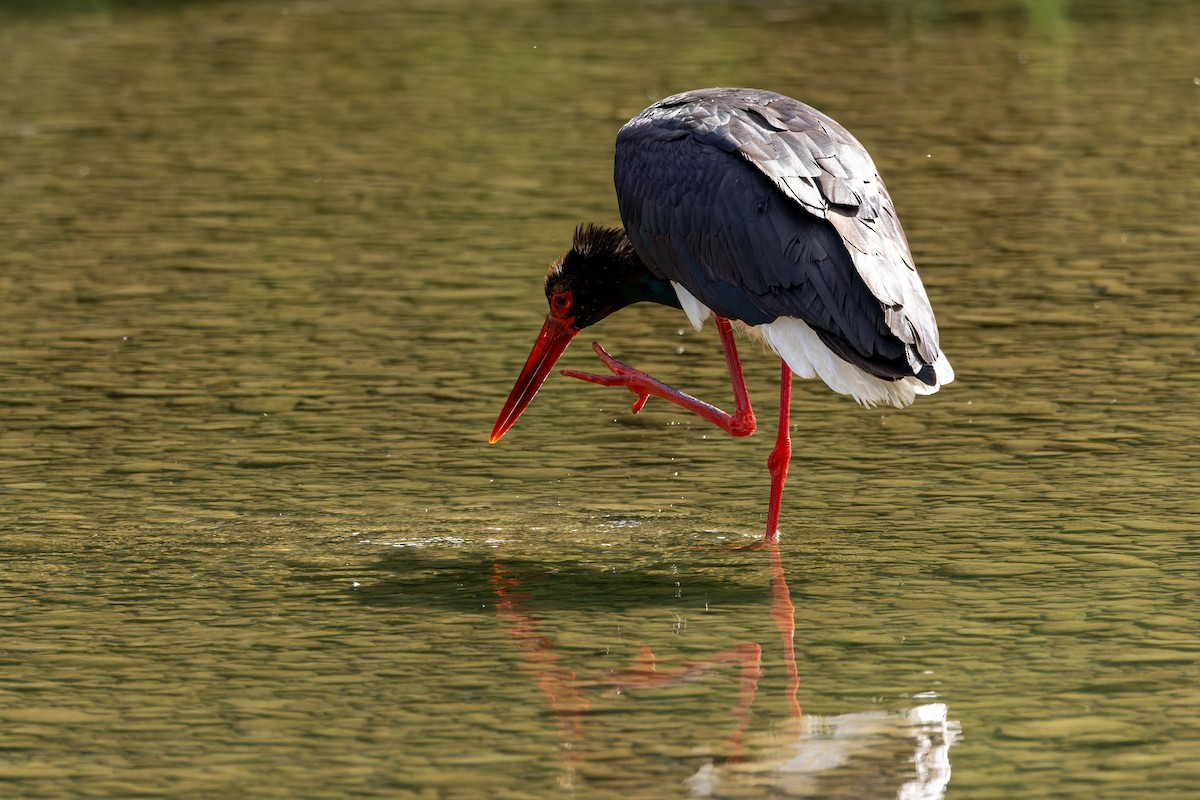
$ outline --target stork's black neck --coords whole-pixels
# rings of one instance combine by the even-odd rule
[[[624,230],[587,225],[577,228],[571,249],[550,267],[546,277],[545,290],[552,312],[556,311],[556,298],[567,298],[570,304],[571,327],[578,330],[592,325],[616,311],[633,303],[647,301],[680,308],[679,300],[670,282],[653,274],[637,254]]]

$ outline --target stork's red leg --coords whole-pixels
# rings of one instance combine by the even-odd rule
[[[675,404],[700,416],[734,436],[748,436],[754,432],[756,424],[738,357],[730,323],[725,318],[715,317],[732,383],[735,411],[731,414],[672,387],[612,357],[597,343],[593,343],[593,349],[614,374],[610,376],[592,374],[574,370],[561,370],[563,375],[607,386],[624,386],[637,396],[632,408],[634,413],[639,412],[651,395]],[[778,517],[778,502],[774,508]],[[786,475],[786,456],[783,469]]]
[[[778,523],[783,489],[787,475],[791,452],[791,444],[789,427],[790,421],[790,405],[792,372],[785,361],[781,368],[779,424],[775,446],[768,458],[768,466],[772,481],[765,539],[772,540],[778,536]]]

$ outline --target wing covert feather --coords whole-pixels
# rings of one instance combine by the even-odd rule
[[[702,277],[696,296],[715,311],[755,325],[782,315],[797,317],[834,337],[845,338],[862,357],[880,356],[887,333],[912,348],[924,363],[933,363],[938,353],[937,326],[891,200],[870,156],[847,129],[817,110],[786,97],[761,90],[725,89],[696,91],[667,98],[629,122],[617,137],[617,189],[623,218],[637,249],[648,248],[653,267],[692,290],[693,274],[667,275],[680,252],[689,249],[691,270],[698,264]],[[688,242],[715,236],[725,242],[721,249],[705,244],[707,258]],[[746,300],[732,297],[738,289],[748,291],[757,312],[746,315]],[[820,246],[791,247],[798,238]],[[871,310],[865,318],[850,313]],[[872,340],[872,349],[859,351]]]
[[[939,352],[936,323],[890,198],[868,153],[848,131],[823,113],[789,98],[760,90],[724,89],[691,92],[665,99],[631,120],[618,134],[615,177],[622,218],[637,250],[656,272],[683,285],[714,312],[755,326],[785,315],[798,317],[814,328],[836,353],[869,371],[912,371],[934,362]]]

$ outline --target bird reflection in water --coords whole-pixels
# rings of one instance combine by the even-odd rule
[[[541,630],[529,581],[544,578],[512,574],[502,561],[494,562],[490,583],[496,599],[495,608],[521,652],[524,668],[534,675],[555,719],[564,768],[560,783],[564,788],[580,788],[580,773],[587,760],[587,722],[600,710],[593,707],[618,694],[668,689],[686,682],[704,681],[724,667],[737,666],[739,691],[730,713],[732,726],[723,760],[704,758],[683,782],[691,797],[714,797],[736,787],[739,793],[754,787],[798,797],[854,798],[895,796],[907,800],[935,800],[942,797],[950,778],[949,748],[961,737],[958,723],[948,720],[945,705],[933,702],[898,712],[867,711],[826,717],[803,714],[798,698],[800,682],[794,644],[795,616],[778,542],[769,539],[762,547],[769,554],[771,598],[770,613],[779,635],[787,678],[785,698],[790,715],[786,722],[764,731],[752,730],[752,710],[763,674],[761,643],[742,641],[704,657],[667,665],[647,646],[628,669],[606,671],[596,677],[582,677],[555,652],[555,638]]]

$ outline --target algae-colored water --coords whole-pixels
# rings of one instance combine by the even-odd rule
[[[26,798],[123,797],[1194,797],[1200,782],[1200,413],[1200,213],[1200,9],[1187,2],[650,3],[4,3],[0,18],[0,795]],[[865,410],[809,381],[795,388],[792,467],[778,552],[714,549],[762,534],[778,362],[743,347],[750,391],[766,430],[738,441],[657,400],[632,417],[629,393],[553,378],[503,443],[483,444],[545,312],[539,278],[580,221],[616,222],[610,163],[616,129],[645,105],[672,92],[712,85],[756,85],[801,98],[841,120],[868,146],[889,183],[959,380],[908,410]],[[714,331],[693,332],[673,309],[635,306],[588,331],[618,357],[726,407],[729,386]],[[593,369],[592,353],[577,344],[563,365]]]

